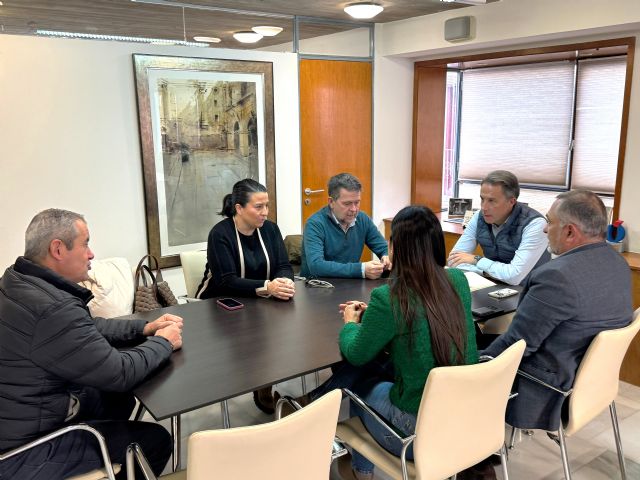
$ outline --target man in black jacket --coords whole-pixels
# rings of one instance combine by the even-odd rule
[[[103,433],[113,462],[124,464],[126,446],[133,442],[140,443],[157,475],[162,472],[171,452],[171,439],[165,429],[157,424],[128,421],[134,406],[131,389],[162,364],[182,345],[182,318],[167,314],[149,323],[142,320],[108,320],[91,317],[87,305],[93,294],[76,283],[86,279],[93,253],[89,247],[89,232],[83,216],[66,210],[50,209],[37,214],[26,229],[25,254],[6,270],[0,282],[0,451],[5,452],[71,423],[86,422]],[[86,432],[76,431],[0,463],[0,478],[56,480],[86,472],[103,466],[98,443]]]

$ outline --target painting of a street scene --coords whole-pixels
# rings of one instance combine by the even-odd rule
[[[169,247],[206,242],[209,231],[213,225],[223,218],[218,215],[224,195],[231,192],[233,184],[239,180],[248,177],[260,180],[259,164],[260,154],[257,104],[256,99],[256,82],[172,78],[168,76],[156,79],[156,98],[159,118],[154,130],[160,134],[156,139],[156,166],[160,175],[158,154],[161,150],[163,183],[158,179],[158,202],[164,204],[166,215],[166,237],[163,242]]]

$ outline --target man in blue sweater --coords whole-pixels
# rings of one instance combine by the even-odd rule
[[[308,219],[304,229],[302,255],[301,275],[316,277],[362,278],[376,279],[380,277],[385,269],[390,269],[387,244],[370,218],[360,210],[361,184],[355,176],[347,173],[342,173],[330,178],[328,185],[328,205],[317,212]],[[367,262],[359,262],[365,244],[381,259]]]

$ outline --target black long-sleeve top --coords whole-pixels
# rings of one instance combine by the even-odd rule
[[[240,257],[233,219],[227,218],[214,226],[208,235],[207,262],[203,280],[197,290],[199,298],[205,299],[225,295],[248,296],[256,296],[256,289],[263,287],[266,280],[271,280],[284,277],[293,280],[293,271],[289,261],[280,231],[276,224],[267,220],[260,229],[261,234],[270,260],[270,275],[267,279],[266,259],[256,231],[250,236],[239,234],[243,250],[245,265],[245,278],[240,278]]]

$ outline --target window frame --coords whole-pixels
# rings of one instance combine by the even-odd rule
[[[620,136],[618,150],[618,160],[614,193],[613,215],[618,217],[626,148],[631,82],[634,61],[635,37],[626,37],[597,41],[485,53],[415,62],[414,68],[414,107],[411,199],[412,203],[422,203],[437,211],[441,208],[443,171],[442,164],[443,142],[432,142],[432,146],[427,143],[424,127],[429,126],[434,130],[428,137],[432,139],[444,131],[444,114],[439,118],[435,118],[441,108],[429,109],[429,105],[444,105],[445,101],[446,87],[440,91],[440,97],[434,91],[438,86],[439,78],[434,73],[440,71],[440,75],[445,79],[448,67],[467,64],[471,62],[504,65],[566,59],[574,59],[589,55],[600,56],[599,52],[603,49],[614,49],[618,47],[626,50],[627,59]],[[439,158],[440,166],[436,165]]]

